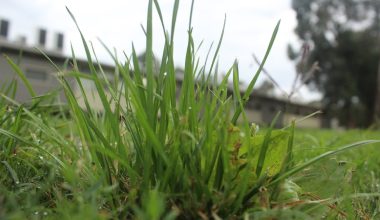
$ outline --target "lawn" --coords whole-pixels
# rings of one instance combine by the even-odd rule
[[[280,23],[276,25],[261,64],[244,93],[240,94],[238,61],[234,63],[220,83],[212,79],[217,67],[217,59],[223,36],[224,28],[217,46],[210,54],[210,63],[200,64],[196,55],[197,47],[192,36],[191,16],[190,15],[187,51],[185,55],[184,80],[180,89],[176,85],[173,38],[179,1],[175,1],[170,29],[162,22],[165,35],[165,45],[158,70],[153,65],[152,12],[156,12],[163,18],[157,1],[149,1],[145,30],[146,38],[145,68],[143,72],[134,49],[121,61],[106,47],[114,61],[116,69],[113,80],[109,80],[93,60],[94,54],[77,24],[91,73],[86,75],[79,71],[75,60],[70,64],[73,68],[55,66],[57,71],[57,77],[67,101],[64,105],[56,105],[56,95],[37,96],[22,71],[11,59],[6,58],[20,79],[4,84],[0,90],[0,173],[0,219],[227,219],[307,219],[326,218],[331,219],[378,218],[379,175],[377,148],[380,144],[376,132],[364,131],[298,130],[296,122],[283,129],[274,129],[277,116],[267,128],[258,130],[256,125],[251,123],[244,112],[244,106],[253,89],[273,45]],[[83,79],[92,80],[103,108],[100,112],[92,108],[82,84]],[[21,104],[14,100],[17,83],[24,83],[33,98],[29,103]],[[68,82],[69,78],[76,81],[85,106],[80,105],[75,92]],[[233,93],[229,93],[229,77],[233,79]],[[71,56],[75,58],[74,47]],[[175,94],[179,89],[178,100]],[[69,11],[75,24],[76,20]]]
[[[375,219],[379,218],[379,189],[380,165],[378,162],[380,144],[373,144],[359,149],[355,149],[344,152],[335,156],[328,157],[305,170],[301,173],[294,177],[294,181],[301,186],[303,193],[307,194],[306,198],[313,199],[324,199],[328,198],[337,200],[333,207],[329,207],[327,203],[315,210],[310,209],[317,217],[340,215],[340,217],[346,216],[347,219]],[[379,139],[379,131],[359,130],[338,131],[332,130],[304,130],[297,132],[294,150],[295,160],[300,161],[306,161],[317,155],[334,149],[339,146],[365,139]]]

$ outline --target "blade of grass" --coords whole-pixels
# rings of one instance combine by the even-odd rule
[[[272,121],[268,130],[265,135],[263,143],[261,147],[259,156],[256,168],[256,173],[257,177],[260,177],[263,167],[267,153],[267,152],[269,145],[271,134],[272,131],[281,113],[279,112],[278,112]]]
[[[18,65],[13,62],[11,58],[10,59],[7,55],[3,55],[5,56],[5,58],[17,75],[19,76],[26,87],[29,93],[32,97],[36,96],[36,92],[34,90],[32,86],[28,80],[25,75],[19,67]]]
[[[149,0],[148,5],[147,21],[146,38],[145,64],[145,68],[147,79],[147,112],[149,123],[152,129],[154,129],[155,119],[154,114],[153,116],[154,109],[153,105],[154,101],[154,84],[155,80],[154,78],[153,59],[154,61],[153,52],[153,34],[152,25],[153,27],[152,20],[152,8],[153,0]]]
[[[1,163],[3,163],[7,169],[13,180],[14,184],[18,185],[20,182],[19,178],[18,177],[17,173],[7,161],[1,161]]]
[[[243,107],[244,107],[246,103],[247,103],[255,85],[258,78],[262,70],[263,69],[272,47],[273,45],[279,29],[281,20],[280,22],[279,20],[272,34],[272,36],[268,46],[263,60],[253,78],[247,88],[244,94],[242,99],[243,101]],[[235,110],[235,112],[231,121],[233,125],[234,124],[235,125],[243,109],[239,108]]]
[[[339,148],[338,149],[326,152],[307,161],[301,164],[294,167],[281,175],[280,176],[269,183],[268,186],[270,186],[291,176],[314,164],[315,163],[325,158],[351,149],[365,145],[377,143],[380,143],[380,140],[364,140],[366,141],[362,141],[346,145]]]

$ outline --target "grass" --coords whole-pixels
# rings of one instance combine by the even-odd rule
[[[314,215],[320,216],[328,214],[333,215],[338,214],[337,209],[346,215],[348,220],[355,217],[358,219],[375,219],[379,218],[379,208],[378,204],[379,194],[379,172],[380,168],[376,158],[378,158],[378,145],[372,145],[364,148],[345,152],[335,156],[327,158],[303,171],[303,172],[293,177],[296,182],[302,187],[303,191],[316,195],[321,198],[330,198],[336,202],[336,208],[332,209],[327,206],[322,206],[317,209],[312,211]],[[314,156],[322,153],[328,150],[334,149],[334,146],[343,145],[358,140],[378,138],[378,131],[353,130],[347,131],[314,130],[310,131],[302,131],[298,132],[294,154],[295,158],[300,161],[305,161]]]
[[[76,63],[74,47],[72,51],[73,63],[62,67],[50,62],[57,69],[57,76],[67,101],[66,105],[56,105],[54,93],[37,96],[20,68],[8,57],[8,61],[30,92],[33,100],[25,105],[14,100],[19,81],[15,80],[1,87],[0,110],[0,172],[5,175],[0,176],[0,218],[11,219],[200,219],[216,218],[228,219],[255,218],[302,219],[326,216],[330,218],[362,215],[377,216],[377,188],[371,186],[378,183],[375,159],[364,163],[362,158],[348,149],[379,142],[374,140],[358,141],[374,137],[362,136],[353,143],[352,135],[347,140],[329,141],[328,132],[311,136],[295,130],[295,124],[279,130],[273,129],[276,117],[267,129],[257,132],[256,125],[250,123],[244,111],[244,107],[265,63],[275,39],[280,23],[276,25],[263,60],[244,94],[240,95],[238,62],[234,63],[220,83],[213,80],[216,73],[218,52],[223,39],[224,27],[210,64],[200,64],[192,34],[191,15],[189,20],[187,52],[185,57],[184,78],[181,88],[176,85],[176,72],[174,64],[174,33],[179,1],[174,2],[170,30],[166,29],[158,2],[150,0],[148,6],[147,23],[144,29],[146,37],[145,69],[139,65],[135,49],[121,61],[115,54],[105,47],[114,61],[116,69],[112,80],[108,80],[98,63],[92,47],[86,41],[73,15],[68,11],[79,31],[87,57],[90,74],[81,73]],[[335,181],[322,182],[328,186],[318,190],[314,187],[323,181],[312,175],[326,175],[319,169],[339,153],[361,174],[357,175],[352,172],[353,190],[341,192]],[[155,10],[159,15],[165,36],[165,44],[158,69],[154,68],[153,49],[152,15]],[[101,100],[103,111],[99,112],[92,107],[82,83],[84,79],[92,81],[96,87],[96,95]],[[84,109],[80,104],[69,80],[75,80],[84,101]],[[343,166],[343,171],[336,171],[333,180],[342,181],[349,169]],[[228,80],[231,75],[233,79],[233,94],[228,93]],[[340,158],[337,164],[328,165],[329,169],[340,169]],[[353,207],[346,203],[351,199],[356,201]],[[369,170],[374,173],[369,177],[363,174]],[[368,155],[370,151],[362,149],[362,155]],[[351,181],[341,185],[349,189]],[[308,152],[302,151],[303,147],[309,148]]]

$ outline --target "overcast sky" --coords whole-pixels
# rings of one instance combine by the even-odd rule
[[[253,52],[262,59],[274,28],[278,20],[281,19],[281,26],[274,46],[265,67],[284,89],[289,91],[294,78],[294,63],[287,58],[286,48],[289,43],[299,47],[300,43],[293,31],[296,25],[295,14],[291,8],[291,0],[268,0],[264,1],[254,0],[249,1],[245,0],[195,0],[193,19],[193,32],[195,43],[199,44],[203,39],[203,46],[199,53],[200,57],[205,57],[210,44],[214,41],[216,46],[222,28],[225,13],[227,17],[225,34],[219,57],[220,70],[225,71],[232,65],[234,60],[238,58],[241,75],[241,80],[248,84],[258,66],[253,60],[251,56]],[[80,41],[79,35],[65,8],[66,5],[74,14],[86,38],[94,43],[97,54],[102,62],[112,63],[104,50],[97,42],[98,37],[104,41],[109,47],[114,47],[120,52],[124,51],[129,55],[131,51],[131,43],[133,42],[138,52],[143,52],[145,47],[145,40],[140,24],[146,25],[146,18],[147,0],[16,0],[0,0],[0,18],[10,19],[10,39],[15,40],[18,36],[23,35],[27,37],[27,44],[34,45],[36,41],[37,28],[42,27],[48,29],[48,48],[53,44],[54,33],[58,31],[65,33],[65,53],[69,55],[69,46],[72,42],[78,57],[85,57]],[[177,66],[183,66],[187,39],[187,27],[191,0],[181,0],[180,5],[175,40],[175,57]],[[154,33],[154,51],[157,55],[161,54],[163,38],[161,26],[155,12]],[[160,4],[167,27],[170,27],[171,15],[173,1],[167,0],[161,0]],[[318,94],[309,91],[305,86],[301,91],[301,97],[307,100],[318,98]],[[263,74],[260,81],[266,78]]]

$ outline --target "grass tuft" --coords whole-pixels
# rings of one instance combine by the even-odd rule
[[[188,25],[188,39],[183,76],[175,69],[174,38],[180,0],[174,0],[170,30],[166,30],[158,0],[149,0],[146,27],[142,27],[146,37],[146,51],[143,65],[139,59],[133,44],[131,53],[121,59],[102,43],[114,61],[115,71],[109,76],[99,63],[92,45],[87,42],[73,14],[67,10],[78,30],[86,53],[89,73],[80,72],[74,50],[71,46],[72,62],[60,67],[45,54],[46,58],[57,71],[56,77],[61,87],[56,91],[45,95],[37,94],[19,66],[8,57],[6,59],[28,90],[33,98],[31,103],[20,104],[15,99],[18,86],[16,79],[0,87],[0,172],[5,175],[0,176],[0,219],[169,219],[219,219],[252,218],[311,219],[325,215],[347,216],[346,207],[352,215],[375,213],[376,207],[371,206],[377,197],[376,188],[370,188],[347,169],[342,170],[343,163],[334,164],[327,168],[347,172],[346,176],[336,174],[335,180],[348,179],[356,183],[354,190],[348,187],[326,193],[320,190],[321,196],[316,195],[307,187],[311,185],[309,172],[321,172],[321,162],[340,154],[345,155],[350,149],[365,145],[374,145],[380,141],[370,140],[349,144],[346,140],[336,147],[338,142],[323,143],[316,137],[297,138],[295,122],[280,130],[274,129],[279,113],[268,128],[259,131],[246,115],[244,109],[267,59],[279,29],[280,21],[275,27],[263,60],[245,92],[241,94],[239,82],[239,66],[237,60],[221,80],[217,80],[217,60],[223,38],[226,23],[225,19],[217,47],[213,51],[211,45],[203,65],[199,63],[198,48],[192,33],[193,0]],[[156,68],[153,53],[153,15],[157,11],[163,29],[165,45]],[[317,145],[307,156],[300,153],[300,147]],[[66,101],[64,105],[56,105],[58,91],[62,91]],[[371,183],[378,183],[379,173],[372,169]],[[91,97],[95,97],[101,102],[101,111],[93,105]],[[84,87],[85,81],[95,85],[91,91]],[[353,199],[354,208],[343,201]],[[229,76],[233,77],[232,92],[229,86]],[[358,166],[367,167],[363,160],[358,160]],[[345,189],[345,194],[329,198]],[[210,53],[212,57],[210,65],[206,63]],[[357,189],[366,194],[354,195]],[[321,147],[328,147],[329,151],[321,151]],[[179,78],[183,79],[180,86],[177,82]]]

